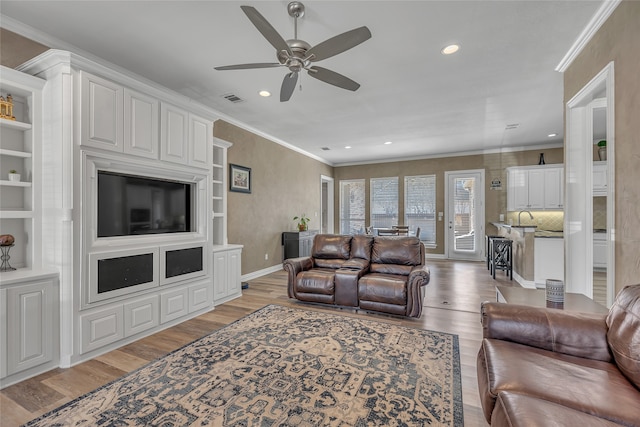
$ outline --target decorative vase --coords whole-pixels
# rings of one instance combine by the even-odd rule
[[[564,282],[561,280],[551,279],[547,279],[545,289],[545,295],[547,303],[558,304],[564,304],[564,292],[565,294]]]
[[[602,147],[599,147],[598,150],[599,159],[602,161],[606,161],[607,159],[607,155],[606,146]]]
[[[544,153],[540,153],[539,157],[539,161],[538,165],[545,165]]]
[[[9,181],[20,181],[21,179],[21,175],[16,173],[9,173],[8,176]]]
[[[298,224],[298,228],[300,232],[302,232],[307,230],[307,226],[304,224]]]

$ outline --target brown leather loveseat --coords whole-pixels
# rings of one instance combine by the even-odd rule
[[[430,280],[429,269],[425,265],[425,251],[423,245],[417,237],[376,237],[364,235],[341,235],[317,234],[314,239],[311,256],[284,260],[283,266],[288,275],[288,296],[303,301],[350,307],[412,317],[420,317],[424,296],[424,287]]]
[[[604,315],[569,312],[560,310],[489,302],[482,303],[483,340],[477,359],[478,386],[485,418],[493,426],[581,426],[640,426],[640,285],[625,287],[619,294],[609,313]]]

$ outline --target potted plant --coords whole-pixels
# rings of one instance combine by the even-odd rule
[[[295,221],[299,221],[298,222],[297,226],[299,231],[306,231],[308,226],[308,222],[311,220],[303,214],[300,217],[296,216],[292,219]]]
[[[607,140],[602,140],[597,143],[599,159],[602,161],[606,161],[607,160],[606,141]]]
[[[21,177],[21,176],[15,169],[11,169],[8,174],[8,177],[9,181],[20,181]]]

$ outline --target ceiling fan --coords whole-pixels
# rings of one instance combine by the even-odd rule
[[[279,67],[283,66],[288,68],[290,72],[285,77],[282,84],[280,94],[280,101],[284,102],[290,99],[298,81],[298,73],[305,69],[310,76],[322,81],[344,89],[354,91],[359,88],[360,84],[338,73],[325,68],[312,65],[313,63],[336,55],[354,47],[371,38],[371,33],[367,27],[363,26],[338,35],[312,47],[308,42],[297,38],[297,20],[303,16],[305,11],[304,5],[298,1],[293,1],[288,4],[287,10],[290,16],[294,18],[294,38],[286,41],[254,7],[248,6],[240,6],[243,11],[258,30],[276,50],[278,63],[254,63],[215,67],[216,70],[235,70]]]

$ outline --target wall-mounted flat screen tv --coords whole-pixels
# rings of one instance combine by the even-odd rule
[[[97,218],[97,237],[107,237],[169,233],[188,232],[192,231],[192,184],[174,181],[102,171],[98,171]]]

